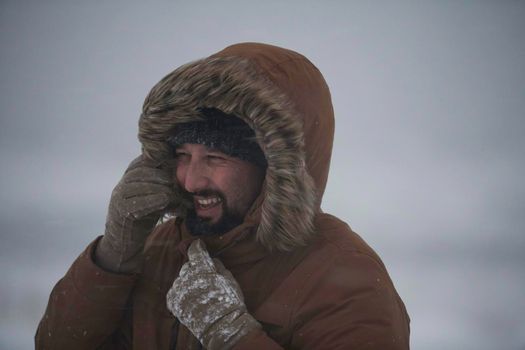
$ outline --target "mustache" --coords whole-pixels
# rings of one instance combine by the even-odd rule
[[[207,197],[216,197],[220,198],[223,205],[227,206],[226,199],[225,195],[220,191],[216,190],[208,189],[204,189],[199,191],[193,192],[191,192],[183,190],[183,191],[182,195],[187,206],[187,209],[193,209],[194,205],[194,197],[196,196]]]
[[[206,189],[205,190],[201,190],[196,192],[187,192],[187,195],[193,197],[195,196],[210,197],[214,196],[224,199],[224,194],[221,192],[216,190]]]

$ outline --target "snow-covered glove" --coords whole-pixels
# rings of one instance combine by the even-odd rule
[[[207,350],[231,349],[241,338],[252,330],[261,328],[261,326],[247,311],[240,287],[232,275],[218,259],[211,259],[201,240],[195,240],[188,249],[188,262],[184,264],[167,295],[167,308],[195,335]]]
[[[121,273],[137,272],[140,268],[143,248],[147,237],[156,224],[164,210],[175,201],[176,197],[174,193],[173,174],[169,167],[163,167],[159,164],[141,155],[133,160],[128,167],[123,177],[114,189],[112,193],[107,216],[105,234],[99,242],[95,252],[95,260],[98,265],[110,271]]]

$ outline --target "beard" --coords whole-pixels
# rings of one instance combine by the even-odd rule
[[[198,216],[194,208],[193,207],[187,210],[185,221],[188,231],[194,236],[204,236],[221,235],[226,233],[243,223],[244,217],[231,210],[228,205],[225,198],[221,193],[214,191],[206,191],[197,194],[202,195],[215,195],[221,198],[222,215],[218,221],[214,223],[211,222],[212,218],[205,218]]]

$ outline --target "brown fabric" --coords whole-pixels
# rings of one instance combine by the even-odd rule
[[[307,255],[268,295],[260,295],[268,292],[260,282],[268,280],[268,273],[279,269],[285,260],[272,253],[251,258],[235,258],[237,250],[244,251],[253,243],[253,235],[247,235],[234,246],[224,237],[226,247],[217,244],[211,255],[227,257],[221,260],[233,274],[243,290],[249,311],[262,325],[265,332],[255,332],[242,339],[233,349],[408,349],[408,316],[381,261],[359,236],[352,232],[346,224],[327,214],[319,214],[315,220],[317,230],[322,233],[311,246]],[[38,349],[59,349],[64,348],[93,349],[101,345],[122,346],[123,342],[114,342],[132,337],[133,349],[169,349],[176,320],[167,310],[165,296],[185,259],[180,247],[189,244],[179,221],[170,221],[156,229],[146,247],[144,272],[139,276],[125,276],[107,273],[95,266],[85,254],[80,257],[52,294],[49,305],[36,337]],[[178,330],[177,349],[198,349],[198,343],[188,330],[182,327]],[[75,274],[70,271],[83,271],[85,283],[75,286]],[[60,316],[74,308],[75,318]],[[103,282],[92,278],[98,274],[107,280]],[[126,299],[133,313],[126,314]],[[91,337],[78,337],[86,330]],[[46,337],[46,332],[52,332],[53,337]],[[74,331],[68,330],[66,324],[71,326]],[[258,300],[264,301],[257,305]]]
[[[35,338],[35,349],[93,349],[103,345],[114,343],[113,349],[126,348],[125,344],[131,339],[130,333],[123,332],[130,319],[122,319],[129,311],[128,300],[137,278],[133,275],[119,275],[104,271],[92,263],[92,256],[99,237],[78,257],[66,274],[57,284],[54,288],[49,299],[48,306],[38,328]]]
[[[211,256],[220,260],[241,286],[248,312],[263,325],[263,330],[250,332],[233,349],[409,349],[409,318],[380,259],[366,243],[343,222],[319,210],[328,174],[334,127],[330,95],[321,74],[306,58],[292,51],[266,45],[251,43],[234,45],[213,56],[179,68],[156,85],[145,102],[139,133],[145,154],[154,159],[167,157],[166,136],[174,124],[195,119],[195,107],[214,107],[241,117],[255,130],[259,142],[268,160],[268,169],[263,191],[252,207],[243,224],[223,236],[203,238]],[[134,349],[169,349],[176,339],[177,349],[198,349],[198,343],[185,327],[178,327],[178,322],[166,308],[166,295],[186,258],[186,251],[193,238],[186,230],[181,218],[157,226],[145,245],[143,272],[138,276],[127,276],[105,273],[104,289],[93,275],[101,271],[85,256],[76,261],[68,274],[59,283],[52,293],[46,314],[48,318],[42,320],[36,337],[37,349],[56,348],[45,332],[51,332],[64,348],[93,349],[103,344],[108,348],[128,348],[124,339],[130,339]],[[63,327],[70,309],[75,309],[75,329],[85,329],[90,336],[82,343]],[[102,295],[109,300],[121,300],[115,307],[96,302]]]

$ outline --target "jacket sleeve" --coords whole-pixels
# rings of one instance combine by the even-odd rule
[[[45,313],[38,327],[35,337],[35,349],[91,349],[102,348],[123,349],[127,348],[125,327],[131,325],[127,303],[138,276],[117,274],[103,270],[93,262],[93,253],[100,236],[79,256],[62,279],[56,284],[51,293]]]

